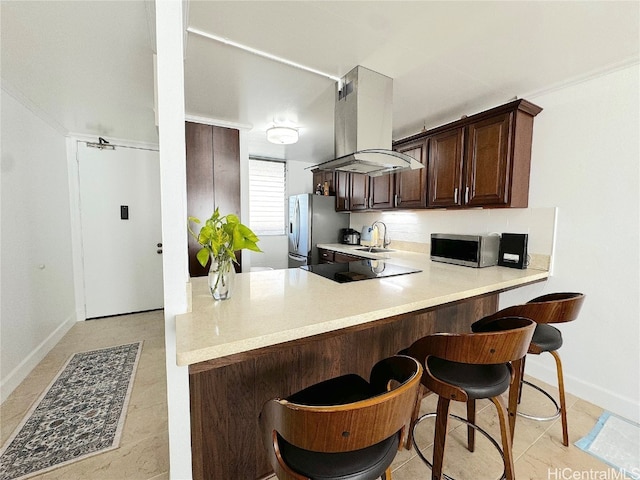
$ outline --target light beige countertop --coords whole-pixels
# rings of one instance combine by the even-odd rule
[[[548,277],[548,271],[529,269],[521,270],[502,267],[472,268],[429,261],[429,254],[398,251],[381,254],[369,254],[356,250],[354,246],[331,244],[318,247],[375,258],[387,258],[387,262],[422,269],[420,273],[346,283],[339,283],[299,268],[244,273],[236,275],[232,299],[214,302],[209,292],[206,277],[191,279],[192,311],[176,317],[177,365],[188,365],[328,332],[480,295],[512,288],[543,280]]]

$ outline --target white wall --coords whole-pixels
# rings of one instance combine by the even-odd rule
[[[561,352],[567,391],[630,419],[640,422],[640,284],[638,271],[640,266],[640,131],[639,70],[637,65],[545,94],[524,97],[545,109],[535,119],[528,209],[445,211],[417,211],[377,214],[351,214],[351,227],[358,229],[380,217],[389,227],[392,239],[428,243],[430,233],[436,231],[468,233],[489,231],[529,233],[530,252],[548,254],[553,247],[553,275],[548,281],[501,294],[501,308],[524,302],[545,293],[565,291],[582,291],[587,297],[579,318],[574,322],[559,326],[565,339]],[[556,385],[555,365],[551,355],[531,356],[527,358],[527,373]],[[556,217],[555,235],[551,224]]]
[[[69,329],[76,320],[71,245],[71,226],[65,137],[3,89],[1,95],[1,226],[1,265],[0,380],[1,402],[5,399]]]
[[[640,206],[639,154],[640,134],[639,70],[637,65],[568,88],[527,98],[544,108],[535,121],[529,206],[534,207],[558,206],[558,220],[554,272],[541,293],[539,287],[519,289],[502,296],[501,307],[528,300],[543,292],[578,291],[586,294],[585,303],[578,320],[558,327],[563,331],[564,344],[561,350],[567,390],[637,422],[640,418],[640,382],[638,373],[640,365],[640,284],[638,270],[640,263]],[[549,354],[538,357],[530,355],[527,360],[527,372],[546,381],[555,382],[554,364]]]

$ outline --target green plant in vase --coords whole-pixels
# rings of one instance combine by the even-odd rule
[[[223,300],[229,298],[231,294],[231,289],[235,272],[233,263],[238,263],[235,252],[244,249],[261,252],[257,244],[259,239],[251,229],[241,223],[238,217],[233,214],[221,216],[217,208],[211,217],[205,221],[196,235],[190,224],[202,224],[201,220],[193,216],[188,216],[188,231],[192,236],[202,247],[195,256],[202,266],[206,267],[208,261],[212,260],[209,271],[209,287],[215,300]]]

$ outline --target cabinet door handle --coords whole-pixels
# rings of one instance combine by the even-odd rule
[[[396,193],[394,196],[394,206],[397,207],[398,207],[399,204],[398,200],[398,196]]]
[[[458,189],[457,186],[454,190],[454,203],[458,203]]]
[[[469,186],[467,186],[465,192],[465,203],[468,203],[469,201]]]

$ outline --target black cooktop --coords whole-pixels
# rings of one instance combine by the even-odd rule
[[[421,272],[421,270],[395,265],[382,260],[368,259],[344,263],[309,265],[299,267],[337,282],[343,283],[378,278],[382,278],[413,273]]]

